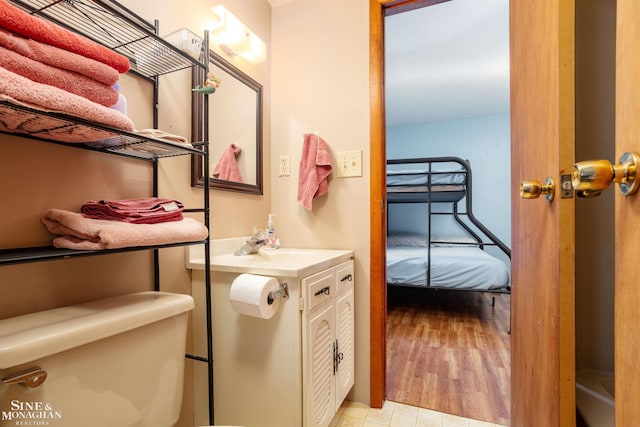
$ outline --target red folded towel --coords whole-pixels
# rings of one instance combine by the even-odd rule
[[[57,68],[74,72],[90,78],[106,85],[111,86],[118,82],[120,76],[119,72],[110,66],[100,62],[72,52],[31,39],[22,37],[11,33],[0,28],[0,45],[4,47],[31,59]]]
[[[14,33],[20,34],[29,38],[76,53],[109,65],[121,73],[127,72],[130,66],[128,58],[79,34],[66,29],[54,23],[32,15],[12,5],[5,0],[0,0],[0,26]]]
[[[0,65],[6,69],[25,77],[33,81],[53,86],[85,98],[91,101],[102,105],[106,107],[112,107],[118,100],[118,92],[112,87],[96,81],[83,75],[58,68],[36,61],[13,51],[0,46]]]
[[[92,200],[85,202],[82,206],[80,211],[85,217],[95,219],[113,220],[137,224],[150,224],[183,220],[183,216],[182,212],[184,207],[182,203],[176,200],[160,198],[149,197],[147,198],[141,198],[114,200]]]

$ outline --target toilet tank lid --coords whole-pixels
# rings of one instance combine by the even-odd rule
[[[26,363],[76,347],[121,333],[192,310],[194,306],[193,298],[188,295],[149,291],[93,301],[76,305],[62,307],[0,320],[0,370]]]

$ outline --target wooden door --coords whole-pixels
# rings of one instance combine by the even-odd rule
[[[544,181],[548,175],[558,182],[560,175],[570,173],[574,158],[574,0],[511,0],[510,5],[512,184],[512,349],[511,425],[521,427],[531,426],[564,427],[575,425],[574,269],[575,265],[574,198],[561,198],[557,190],[553,201],[549,202],[543,197],[531,200],[520,199],[519,188],[522,179]]]
[[[607,191],[616,191],[615,212],[615,261],[615,394],[616,426],[628,426],[637,425],[640,414],[638,399],[640,390],[640,271],[638,259],[640,236],[640,193],[624,197],[616,190],[610,189]],[[636,0],[617,0],[616,55],[616,161],[625,151],[640,151],[640,37],[640,2]]]
[[[575,425],[574,330],[573,320],[574,300],[573,273],[574,265],[573,206],[571,199],[557,200],[544,206],[513,197],[513,262],[514,268],[512,366],[512,426],[566,426]],[[573,156],[573,6],[559,0],[543,2],[511,1],[512,52],[512,170],[514,180],[530,177],[540,179],[546,174],[556,177],[567,172]],[[637,397],[640,392],[640,329],[640,270],[637,258],[640,235],[640,193],[624,197],[614,188],[615,193],[615,376],[616,426],[636,425],[640,415]],[[640,151],[640,53],[640,26],[640,2],[633,0],[617,0],[616,37],[616,155],[615,162],[627,151]]]

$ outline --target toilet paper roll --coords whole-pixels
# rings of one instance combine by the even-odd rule
[[[271,305],[268,302],[268,296],[270,292],[279,290],[280,284],[275,278],[249,274],[241,274],[233,281],[230,291],[230,300],[232,308],[239,314],[265,319],[270,319],[276,312],[279,306],[280,298],[276,298]]]

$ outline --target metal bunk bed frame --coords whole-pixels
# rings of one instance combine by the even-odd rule
[[[472,175],[470,162],[461,158],[453,156],[431,157],[396,159],[387,159],[387,165],[410,164],[418,164],[427,165],[427,183],[425,191],[413,192],[387,193],[387,204],[408,203],[427,203],[427,214],[429,219],[427,229],[427,288],[438,289],[431,286],[431,243],[450,243],[452,242],[442,242],[432,238],[432,223],[431,218],[435,215],[446,215],[453,216],[454,220],[469,234],[480,248],[484,250],[486,246],[496,246],[511,260],[511,249],[483,224],[473,213],[472,204]],[[445,172],[433,171],[433,165],[439,163],[458,163],[463,169],[457,173],[464,174],[464,182],[457,187],[442,192],[442,186],[432,183],[432,176]],[[452,203],[452,212],[433,212],[433,203]],[[485,291],[475,290],[469,291],[511,294],[511,284],[505,288]],[[488,243],[463,219],[464,217],[484,235],[489,241]],[[459,202],[464,198],[464,211],[460,211]],[[495,297],[492,297],[492,306],[495,306]],[[512,329],[509,324],[509,334]]]

